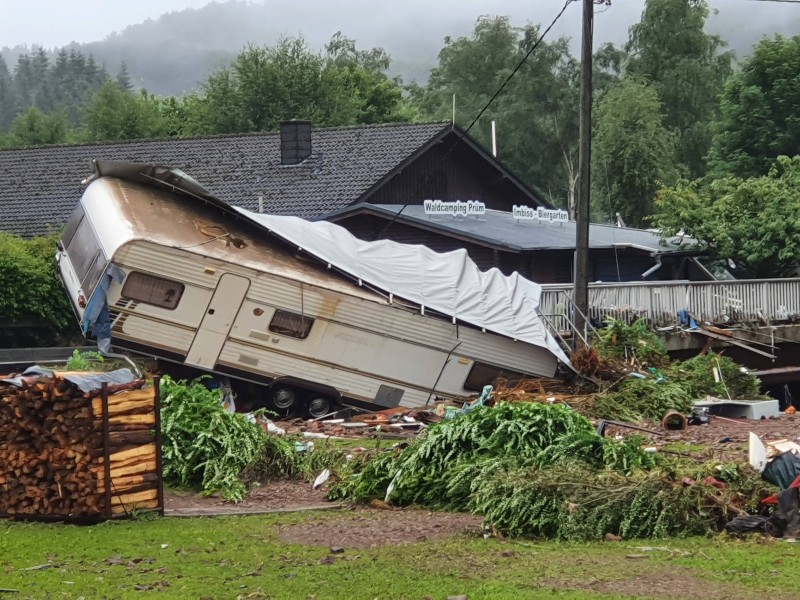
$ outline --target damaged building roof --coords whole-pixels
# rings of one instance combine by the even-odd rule
[[[405,167],[439,142],[457,136],[482,163],[510,185],[514,195],[540,205],[547,205],[460,129],[449,124],[397,124],[313,129],[311,155],[297,164],[282,164],[281,134],[277,132],[105,143],[0,149],[0,207],[3,213],[0,229],[24,237],[32,237],[56,230],[64,224],[83,192],[82,180],[92,173],[91,160],[99,159],[160,164],[179,168],[201,182],[217,197],[227,202],[254,211],[260,210],[273,214],[317,218],[332,211],[366,200],[395,175],[400,175]]]
[[[369,214],[400,223],[512,252],[521,252],[541,250],[571,250],[575,248],[576,226],[575,221],[563,222],[527,221],[514,218],[510,212],[486,209],[485,214],[472,216],[428,215],[421,204],[395,205],[383,205],[360,203],[334,211],[325,216],[326,220],[344,224],[347,219],[358,214]],[[692,238],[674,238],[665,243],[659,233],[646,230],[592,223],[590,227],[589,244],[592,249],[628,247],[652,254],[673,253],[677,251],[699,252],[695,242]]]

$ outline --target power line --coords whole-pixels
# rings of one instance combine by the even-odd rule
[[[513,70],[464,131],[458,134],[458,138],[427,173],[425,177],[417,187],[414,196],[423,188],[433,174],[444,162],[447,157],[451,154],[458,144],[472,128],[493,102],[502,92],[506,86],[530,56],[540,45],[544,38],[555,25],[565,12],[569,5],[578,0],[566,0],[562,8],[547,28],[542,33],[525,54]],[[404,204],[402,207],[382,229],[376,237],[378,239],[382,238],[387,229],[397,220],[408,205]],[[608,0],[601,0],[604,2],[610,1]]]
[[[578,0],[567,0],[562,8],[547,28],[543,32],[519,62],[512,72],[508,76],[498,89],[465,130],[465,133],[469,132],[470,130],[499,95],[510,81],[523,65],[530,56],[538,47],[549,32],[561,17],[564,13],[569,5]]]

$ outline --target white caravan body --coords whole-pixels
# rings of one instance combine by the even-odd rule
[[[555,376],[560,351],[552,338],[537,346],[436,311],[393,291],[375,287],[322,258],[301,250],[253,216],[218,201],[177,170],[130,164],[120,169],[100,163],[97,177],[89,184],[64,233],[59,250],[59,271],[85,332],[94,326],[96,337],[101,338],[104,319],[110,328],[110,343],[117,347],[258,384],[270,385],[279,380],[321,394],[378,407],[418,407],[431,403],[435,397],[462,397],[476,393],[499,376]],[[161,178],[142,176],[147,167]]]

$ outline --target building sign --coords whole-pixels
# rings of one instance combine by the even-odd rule
[[[473,200],[462,201],[458,200],[450,202],[439,200],[424,200],[424,212],[428,215],[440,215],[467,216],[484,215],[486,211],[485,203],[479,201]]]
[[[512,217],[519,220],[536,220],[550,222],[569,222],[569,216],[568,212],[562,209],[549,209],[541,207],[533,208],[526,206],[520,206],[514,205],[512,208]]]

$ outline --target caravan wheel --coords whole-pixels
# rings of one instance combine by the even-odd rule
[[[334,404],[330,398],[323,396],[313,396],[308,402],[307,408],[308,414],[310,418],[318,418],[327,415],[332,411]]]
[[[272,393],[272,403],[276,409],[283,411],[287,411],[295,405],[297,401],[297,395],[294,389],[283,387],[285,388],[279,388]]]

